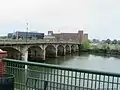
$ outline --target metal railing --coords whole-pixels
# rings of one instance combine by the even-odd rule
[[[94,71],[80,69],[76,69],[65,67],[60,66],[56,65],[47,64],[30,62],[26,62],[17,60],[7,59],[3,59],[3,63],[4,61],[6,64],[5,69],[6,67],[6,73],[9,74],[13,74],[15,77],[15,86],[16,90],[120,90],[120,74],[104,72]],[[25,67],[27,64],[27,69],[25,69]]]

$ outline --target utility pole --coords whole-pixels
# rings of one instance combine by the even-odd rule
[[[27,41],[28,33],[28,21],[26,24],[26,43],[27,45]]]

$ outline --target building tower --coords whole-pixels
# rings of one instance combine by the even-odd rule
[[[48,31],[48,35],[54,36],[53,35],[53,31]]]
[[[78,41],[81,43],[83,43],[83,32],[84,31],[80,30],[78,32]]]

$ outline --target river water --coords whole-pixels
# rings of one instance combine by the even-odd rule
[[[78,55],[80,54],[75,54],[64,56],[58,57],[54,59],[48,59],[44,62],[48,64],[53,64],[65,66],[72,68],[77,68],[82,69],[93,70],[102,71],[109,72],[120,73],[120,68],[119,70],[120,66],[120,58],[119,56],[103,55],[99,55],[101,54],[97,55],[84,53],[85,54],[82,54]]]

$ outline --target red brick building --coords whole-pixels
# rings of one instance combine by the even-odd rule
[[[55,36],[57,40],[61,40],[62,42],[62,40],[69,41],[74,41],[83,42],[84,35],[83,31],[78,31],[78,33],[60,33],[56,34],[58,33],[53,33],[53,31],[48,31],[48,35],[52,35]]]

